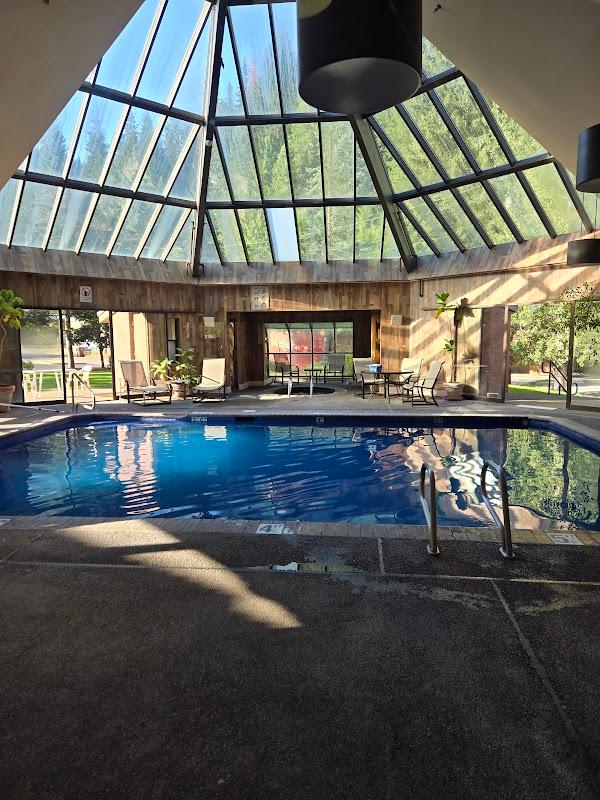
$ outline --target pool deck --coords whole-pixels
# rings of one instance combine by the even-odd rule
[[[553,531],[514,531],[518,558],[509,562],[498,555],[498,530],[453,527],[440,529],[441,557],[431,558],[425,550],[426,529],[420,526],[342,525],[260,521],[70,518],[39,515],[0,520],[0,718],[4,721],[0,754],[0,795],[8,800],[190,800],[194,799],[291,800],[326,797],[330,800],[506,800],[523,797],[529,800],[597,800],[600,789],[600,675],[597,664],[600,641],[600,585],[599,534],[574,531],[579,547],[553,543]],[[334,404],[322,398],[262,402],[254,393],[219,403],[135,407],[135,414],[231,416],[291,414],[381,416],[388,410],[382,399],[358,400],[341,394]],[[600,438],[600,419],[584,412],[542,411],[480,402],[442,405],[435,417],[541,415]],[[1,416],[3,433],[57,421],[56,413],[19,410]],[[97,413],[122,415],[133,408],[122,403],[101,403]],[[432,410],[392,406],[391,416],[430,416]]]

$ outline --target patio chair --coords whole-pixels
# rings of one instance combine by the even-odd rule
[[[374,361],[370,358],[353,358],[355,396],[357,396],[359,387],[361,390],[362,399],[365,399],[365,387],[369,388],[371,394],[374,386],[384,385],[385,381],[374,373],[369,372],[368,367]]]
[[[345,354],[332,354],[327,356],[327,357],[324,369],[324,382],[327,383],[328,377],[335,378],[339,378],[342,384],[344,382],[345,372],[345,364],[346,358]]]
[[[299,383],[300,379],[299,367],[296,365],[292,365],[289,355],[284,354],[274,354],[273,359],[276,371],[281,374],[281,383],[284,384],[284,377],[288,377],[293,379],[294,375],[296,378],[296,382]]]
[[[392,386],[396,388],[396,395],[403,395],[403,399],[410,397],[410,388],[419,381],[422,364],[422,358],[410,358],[406,357],[401,360],[400,373],[413,373],[410,375],[398,375],[397,379],[390,377],[388,384],[388,392]]]
[[[193,402],[201,402],[207,394],[215,393],[222,394],[222,400],[226,400],[225,369],[225,358],[204,358],[202,365],[202,373],[200,377],[200,381],[193,389],[194,398]]]
[[[129,403],[136,399],[141,399],[145,406],[147,400],[171,403],[172,399],[172,388],[170,385],[162,386],[157,386],[151,381],[149,382],[142,362],[137,360],[120,360],[120,365],[126,390],[127,403]],[[163,397],[169,398],[166,400],[159,400]]]
[[[412,385],[407,390],[412,405],[438,405],[437,401],[434,394],[434,390],[442,369],[443,361],[436,360],[431,362],[426,376]],[[429,393],[430,397],[426,397],[425,392]]]

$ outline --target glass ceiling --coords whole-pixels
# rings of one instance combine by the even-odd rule
[[[202,0],[147,0],[0,193],[0,244],[192,262],[194,226],[203,225],[201,263],[374,261],[399,258],[399,252],[348,118],[322,113],[308,106],[298,95],[295,6],[293,2],[230,4],[226,15],[216,107],[216,123],[205,204],[200,207],[204,116],[209,108],[212,35],[217,16],[213,3]],[[595,228],[594,203],[576,192],[570,173],[431,44],[423,39],[423,88],[414,98],[368,119],[414,254],[428,256]]]

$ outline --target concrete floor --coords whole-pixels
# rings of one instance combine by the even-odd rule
[[[161,544],[114,547],[100,560],[76,537],[58,559],[57,551],[24,541],[0,562],[0,720],[0,796],[5,800],[237,798],[425,799],[598,798],[600,753],[598,648],[600,644],[598,563],[594,548],[527,547],[517,567],[498,559],[495,545],[448,543],[443,559],[429,559],[420,543],[361,540],[323,540],[301,537],[199,537],[186,539],[185,558]],[[293,562],[305,571],[283,572],[268,568]]]
[[[444,540],[441,558],[428,557],[422,541],[369,537],[263,536],[162,529],[157,521],[140,533],[115,532],[93,523],[90,531],[46,529],[41,517],[36,528],[0,527],[0,793],[1,800],[138,800],[240,798],[244,800],[453,798],[485,800],[598,798],[600,786],[600,673],[597,668],[600,639],[600,565],[597,548],[521,545],[517,562],[500,560],[496,544]],[[143,413],[351,413],[361,417],[388,411],[382,398],[360,401],[344,390],[328,398],[261,399],[264,393],[252,391],[219,403],[148,406]],[[534,413],[515,404],[469,403],[442,404],[436,415]],[[37,424],[55,414],[20,409],[3,416],[3,432]],[[598,435],[600,415],[547,410],[545,414]],[[121,403],[102,404],[96,410],[143,411]],[[432,413],[392,403],[391,414]]]

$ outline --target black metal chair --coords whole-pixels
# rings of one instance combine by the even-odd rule
[[[284,354],[274,354],[273,358],[276,371],[280,374],[282,386],[284,383],[284,377],[296,378],[296,382],[299,383],[300,379],[299,367],[296,365],[292,365],[289,355]]]

